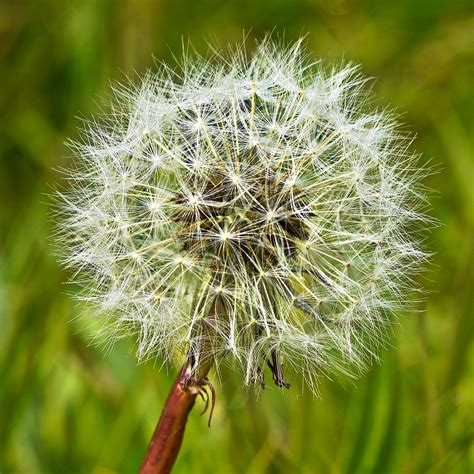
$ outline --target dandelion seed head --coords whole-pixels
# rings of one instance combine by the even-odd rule
[[[197,57],[184,57],[179,80],[167,67],[145,76],[138,86],[117,89],[119,101],[103,125],[91,122],[81,143],[72,144],[78,163],[67,172],[72,188],[60,194],[58,233],[65,265],[74,269],[74,278],[84,284],[80,299],[91,302],[119,336],[133,332],[138,337],[138,358],[158,355],[166,363],[196,347],[205,336],[202,327],[217,297],[221,308],[214,322],[213,359],[232,359],[241,366],[247,383],[258,378],[259,371],[277,351],[282,363],[302,375],[312,389],[319,374],[349,373],[364,368],[384,339],[391,314],[407,306],[407,294],[414,289],[413,277],[427,257],[420,247],[422,230],[430,223],[424,213],[428,204],[420,181],[427,173],[408,150],[409,138],[402,135],[390,113],[370,110],[364,79],[353,65],[330,69],[309,61],[300,41],[288,47],[266,39],[249,58],[238,47],[229,58],[210,61]]]

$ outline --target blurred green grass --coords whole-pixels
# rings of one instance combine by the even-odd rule
[[[320,400],[294,389],[285,393],[270,388],[256,397],[252,390],[242,389],[238,374],[225,371],[211,430],[197,413],[192,414],[176,473],[466,473],[474,471],[473,434],[474,392],[473,372],[474,206],[473,82],[474,72],[474,9],[469,1],[419,0],[391,2],[331,0],[236,2],[165,0],[94,0],[72,1],[47,0],[0,3],[0,109],[1,113],[0,158],[0,473],[133,473],[139,465],[173,376],[157,370],[151,362],[136,366],[132,343],[120,342],[111,352],[89,344],[91,333],[76,317],[80,310],[65,293],[65,276],[55,261],[48,240],[51,225],[48,219],[48,192],[59,176],[53,171],[70,153],[63,144],[66,137],[75,137],[79,114],[86,117],[98,109],[98,97],[108,91],[109,82],[153,67],[153,58],[166,61],[181,50],[182,37],[191,39],[198,50],[206,51],[206,41],[241,42],[243,29],[258,38],[273,28],[291,40],[307,32],[309,51],[330,61],[351,60],[362,63],[365,74],[377,77],[374,88],[381,105],[397,106],[409,128],[418,134],[415,148],[440,171],[425,182],[439,194],[433,200],[433,213],[443,224],[431,233],[426,245],[434,252],[433,263],[420,282],[431,292],[420,313],[402,315],[381,363],[354,386],[322,381]]]

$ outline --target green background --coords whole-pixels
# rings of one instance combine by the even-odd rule
[[[275,0],[230,2],[205,0],[115,1],[18,0],[0,3],[0,251],[0,473],[129,473],[137,470],[173,378],[151,362],[136,366],[131,340],[116,345],[112,351],[90,344],[92,330],[75,318],[81,310],[65,293],[66,274],[58,267],[50,247],[49,192],[60,177],[52,168],[66,163],[70,153],[63,143],[67,137],[76,137],[80,119],[96,112],[112,81],[121,80],[180,53],[182,38],[190,38],[198,51],[206,52],[206,42],[238,42],[249,31],[248,45],[272,29],[292,40],[308,32],[307,45],[313,56],[331,61],[351,60],[362,64],[363,73],[378,78],[373,84],[380,105],[397,107],[407,128],[418,134],[414,148],[439,171],[425,181],[434,191],[432,213],[442,224],[431,232],[426,246],[434,252],[432,264],[419,280],[429,291],[427,301],[415,311],[400,315],[390,345],[382,354],[382,362],[354,385],[322,380],[320,400],[295,388],[284,393],[272,387],[256,396],[253,390],[244,389],[239,374],[225,371],[222,385],[217,384],[217,406],[211,430],[196,409],[191,415],[184,444],[176,469],[176,473],[473,473],[473,401],[474,185],[473,129],[474,25],[473,9],[469,1],[435,0],[364,1],[356,3],[340,0]]]

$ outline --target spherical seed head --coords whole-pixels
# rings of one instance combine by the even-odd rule
[[[76,270],[75,275],[85,282],[82,298],[95,303],[97,312],[104,315],[118,335],[130,330],[139,334],[138,357],[156,354],[167,360],[179,352],[190,353],[194,359],[212,356],[218,362],[231,356],[243,366],[246,382],[258,379],[266,362],[291,365],[311,383],[319,373],[361,367],[384,334],[388,315],[404,305],[406,291],[414,285],[409,278],[425,255],[418,248],[414,233],[426,219],[420,214],[424,200],[418,181],[426,172],[418,168],[391,116],[377,111],[367,114],[367,96],[363,88],[365,81],[351,65],[330,71],[305,59],[300,42],[287,48],[268,40],[261,43],[250,60],[237,48],[228,60],[184,59],[179,80],[166,68],[145,77],[137,88],[117,90],[121,100],[105,126],[90,124],[83,142],[75,145],[79,164],[68,172],[74,188],[62,194],[60,233],[66,250],[64,261]],[[198,350],[206,339],[211,339],[208,354]],[[219,309],[211,319],[208,315],[212,306]]]

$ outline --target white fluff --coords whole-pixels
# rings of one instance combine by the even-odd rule
[[[419,182],[427,170],[419,169],[392,117],[379,111],[367,112],[366,81],[352,65],[330,71],[305,59],[300,42],[288,48],[265,40],[249,60],[238,47],[229,59],[184,58],[180,75],[165,67],[155,74],[148,74],[137,88],[118,88],[118,100],[104,126],[90,122],[83,141],[73,145],[79,160],[67,173],[73,189],[60,194],[59,240],[64,249],[64,263],[75,270],[74,279],[83,283],[82,299],[93,302],[115,335],[137,333],[139,358],[157,355],[166,361],[199,345],[204,321],[215,298],[220,298],[225,309],[212,324],[215,330],[213,358],[218,362],[232,357],[242,366],[246,382],[252,381],[272,351],[277,350],[283,362],[299,371],[312,387],[318,374],[363,367],[384,335],[389,314],[405,306],[407,293],[414,286],[410,278],[426,255],[419,249],[416,233],[429,220],[421,214],[426,203]]]

